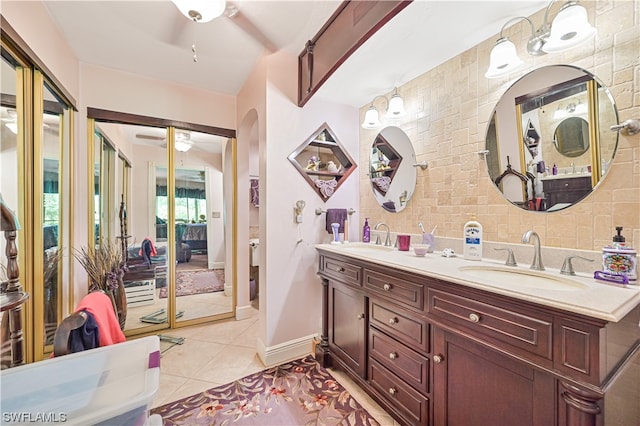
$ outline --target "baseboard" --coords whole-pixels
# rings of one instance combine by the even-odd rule
[[[254,308],[250,305],[245,305],[247,306],[242,306],[236,307],[236,314],[235,316],[236,320],[242,320],[247,319],[251,317],[254,310]]]
[[[313,349],[313,339],[318,336],[315,334],[314,334],[292,340],[270,347],[266,347],[262,341],[258,338],[257,347],[258,355],[266,367],[271,367],[282,364],[282,363],[303,357],[312,353]]]

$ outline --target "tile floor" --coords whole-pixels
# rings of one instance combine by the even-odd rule
[[[227,320],[215,323],[172,330],[164,334],[174,337],[185,337],[183,345],[170,346],[164,342],[162,346],[165,350],[162,355],[161,364],[160,386],[152,407],[158,406],[232,381],[266,368],[256,354],[256,342],[258,318],[258,311],[255,309],[251,317],[243,321]],[[329,370],[336,378],[376,419],[383,426],[398,426],[398,424],[353,382],[341,372]]]

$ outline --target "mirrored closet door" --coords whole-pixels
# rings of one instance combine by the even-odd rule
[[[165,127],[144,125],[144,117],[89,109],[96,117],[91,120],[95,133],[108,140],[119,158],[115,172],[93,166],[103,174],[93,180],[104,183],[96,187],[96,207],[101,199],[114,200],[108,209],[116,214],[110,237],[120,245],[125,240],[128,269],[124,277],[127,306],[125,334],[132,335],[230,317],[234,315],[233,278],[232,262],[227,260],[232,239],[226,237],[231,234],[225,219],[230,212],[224,210],[232,206],[232,194],[225,194],[224,188],[233,188],[234,177],[232,168],[225,169],[225,151],[233,148],[234,139],[196,130],[183,128],[177,129],[167,122]],[[105,195],[102,189],[117,188],[114,194]]]

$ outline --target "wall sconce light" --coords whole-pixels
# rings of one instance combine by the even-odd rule
[[[380,95],[374,97],[369,108],[366,112],[362,125],[363,129],[374,129],[379,127],[382,125],[379,118],[379,114],[377,109],[373,104],[377,98],[383,98],[387,104],[386,118],[397,118],[406,114],[402,97],[398,93],[396,86],[390,100],[387,100],[386,96]]]
[[[199,0],[172,0],[172,1],[182,14],[189,19],[199,23],[206,23],[220,16],[224,13],[226,5],[225,0],[209,0],[205,1]]]
[[[189,151],[193,144],[193,143],[190,139],[190,133],[185,131],[176,131],[175,141],[174,146],[177,151],[181,152],[185,152]]]
[[[552,5],[556,0],[551,0],[545,11],[543,24],[536,32],[532,21],[525,17],[518,17],[510,19],[503,25],[498,39],[490,55],[490,65],[484,77],[489,78],[496,78],[501,77],[519,68],[524,63],[518,56],[514,45],[507,37],[503,36],[503,31],[508,25],[516,20],[525,20],[529,22],[531,31],[531,36],[527,43],[527,50],[530,55],[537,56],[564,51],[574,47],[593,37],[597,30],[589,23],[586,10],[583,6],[579,5],[577,1],[568,1],[563,5],[550,26],[548,22],[549,12]]]

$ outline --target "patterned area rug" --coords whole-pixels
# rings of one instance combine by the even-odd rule
[[[164,426],[185,425],[267,425],[271,426],[318,425],[380,426],[378,422],[323,368],[310,356],[250,375],[231,383],[207,390],[201,393],[169,403],[151,410],[152,414],[162,415]]]
[[[187,271],[178,271],[176,277],[176,293],[177,297],[198,294],[224,291],[224,286],[225,278],[223,269],[217,269],[215,270]],[[159,298],[166,298],[168,294],[167,286],[160,289]]]

